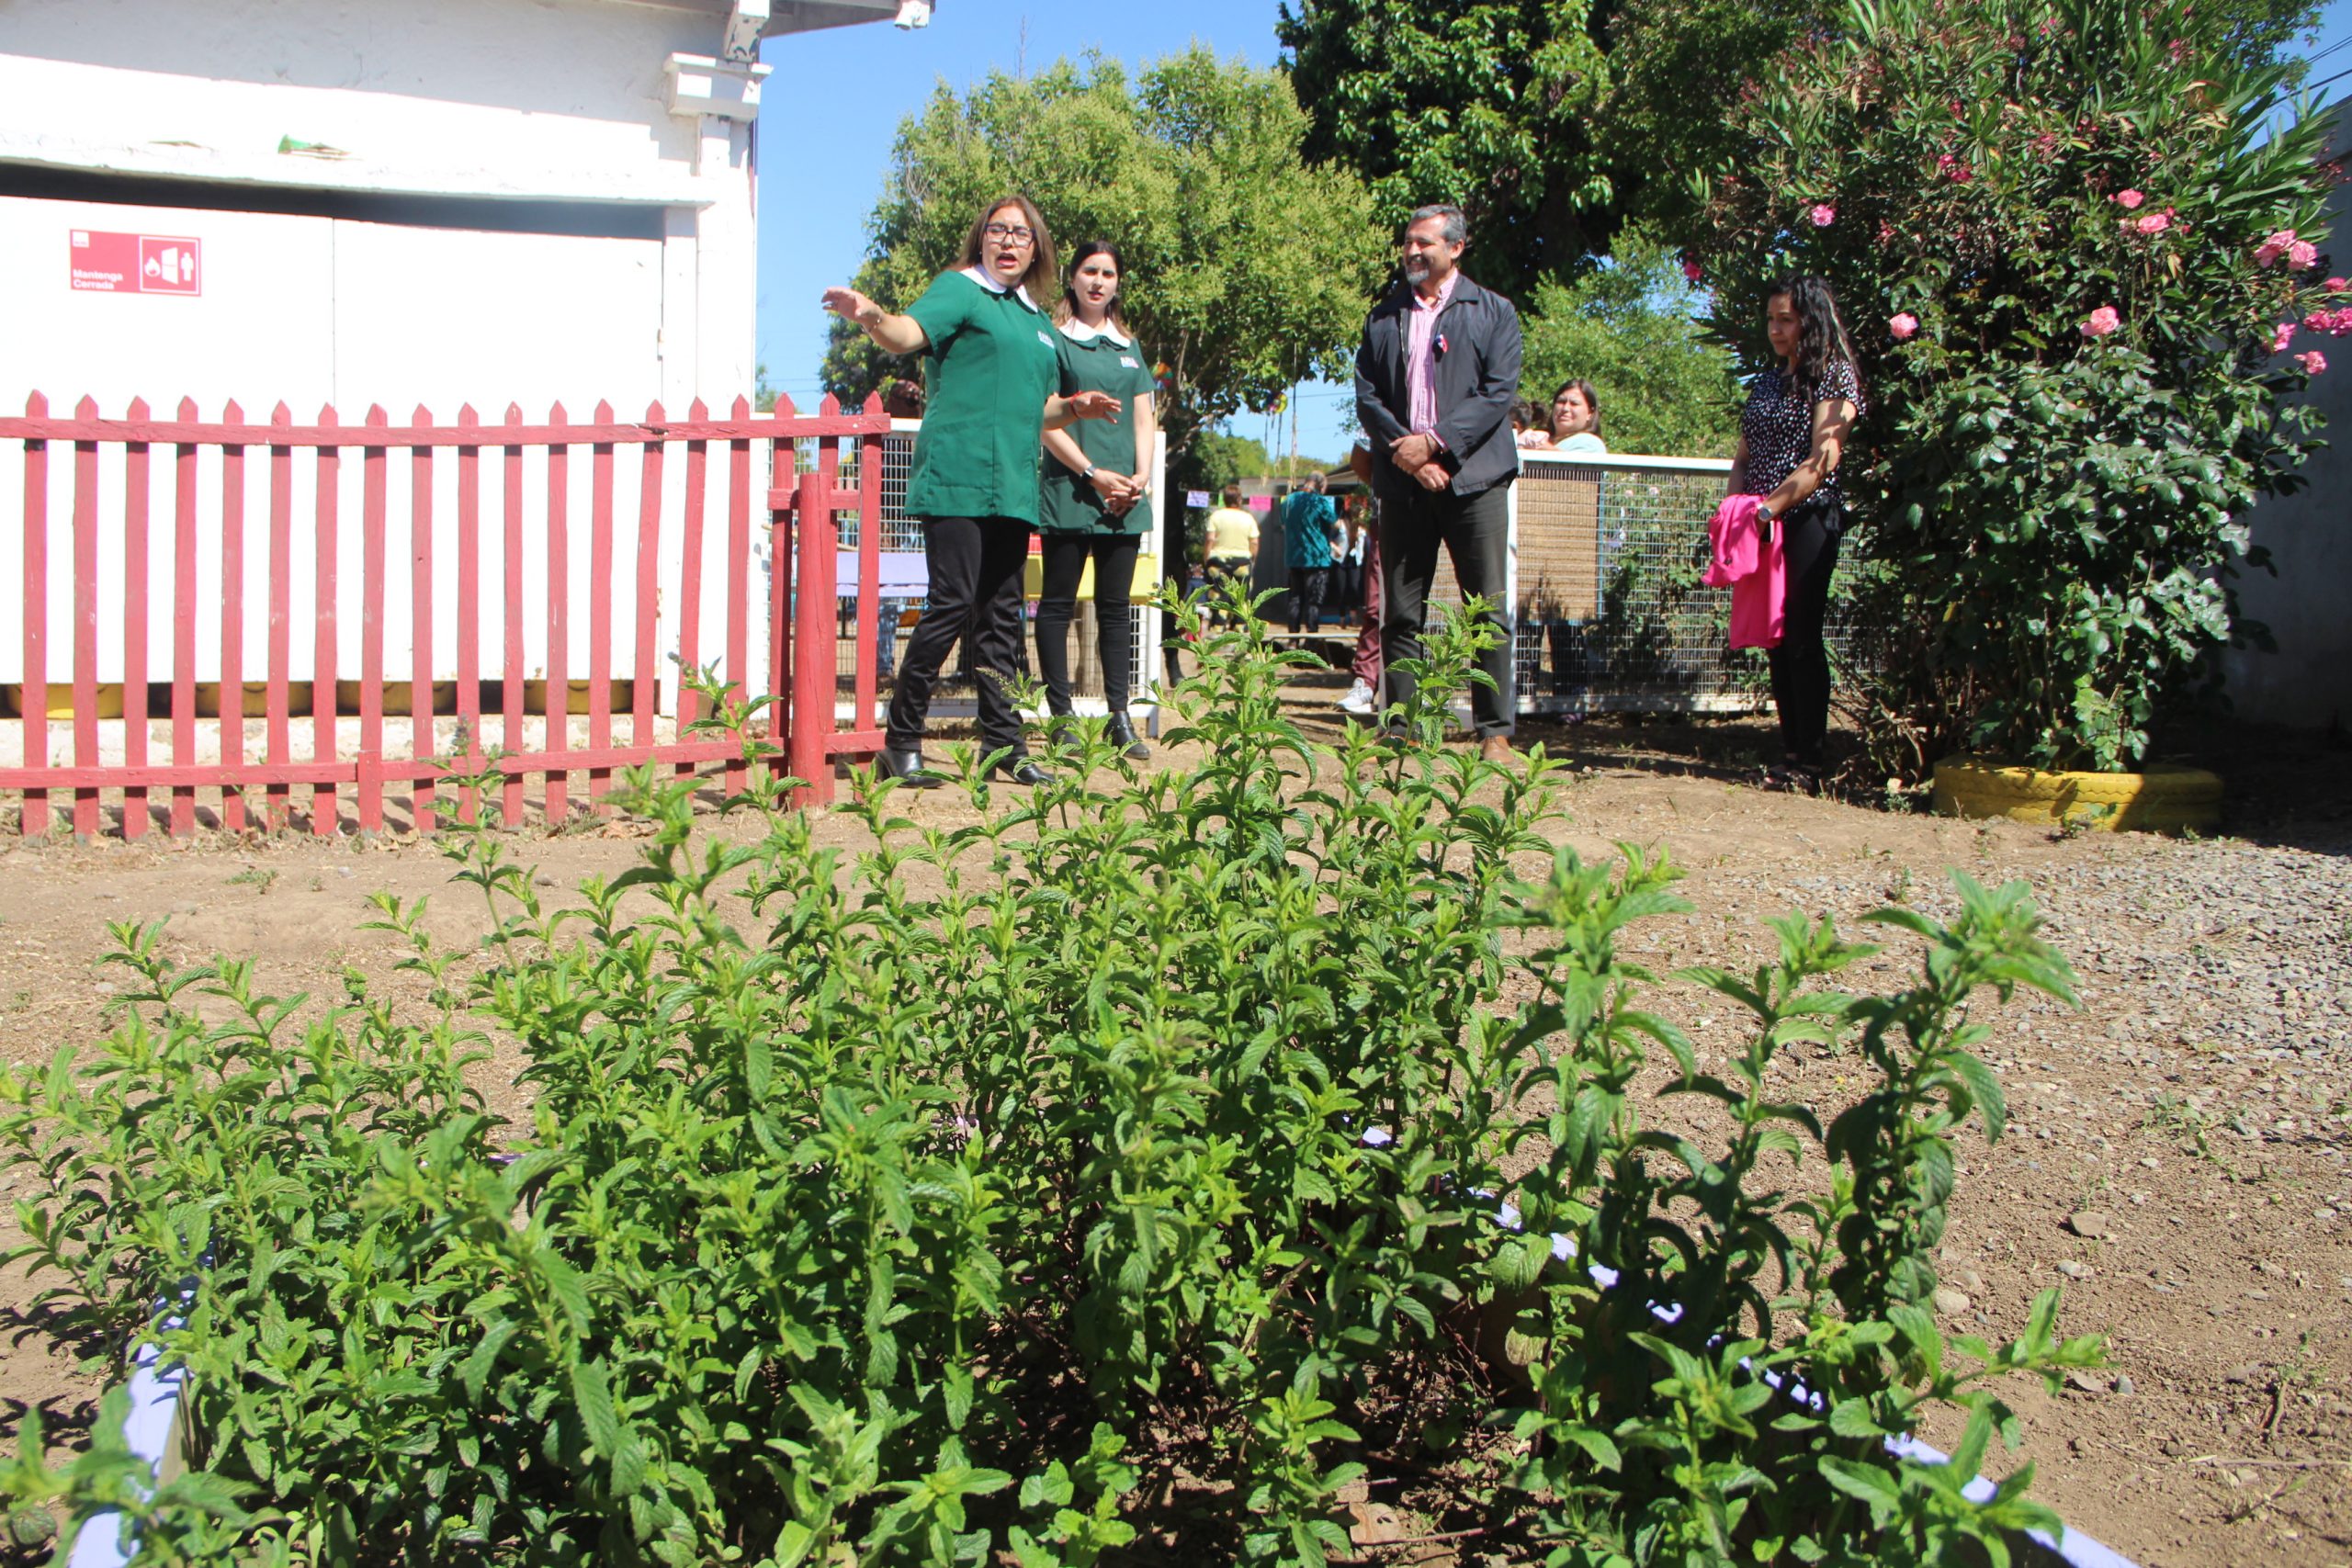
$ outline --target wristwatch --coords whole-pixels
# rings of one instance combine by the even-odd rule
[[[1081,481],[1091,481],[1098,470],[1098,466],[1090,464],[1090,466],[1078,476]]]

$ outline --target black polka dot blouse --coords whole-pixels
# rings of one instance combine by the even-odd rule
[[[1763,372],[1754,381],[1741,418],[1741,432],[1747,445],[1747,476],[1750,493],[1770,496],[1811,453],[1814,409],[1821,402],[1839,399],[1850,400],[1860,409],[1863,403],[1853,366],[1843,360],[1830,362],[1808,396],[1801,395],[1793,378],[1781,366]],[[1842,506],[1843,499],[1838,472],[1832,470],[1814,495]]]

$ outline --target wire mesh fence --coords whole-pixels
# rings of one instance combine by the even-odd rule
[[[876,663],[886,683],[898,667],[923,604],[927,581],[922,525],[905,512],[905,500],[919,421],[901,420],[883,443]],[[1148,709],[1157,702],[1162,616],[1145,601],[1158,589],[1159,561],[1148,553],[1138,561],[1130,626],[1131,706]],[[1105,705],[1102,663],[1099,657],[1090,576],[1069,638],[1074,704],[1080,713],[1101,713]],[[958,648],[934,693],[933,712],[952,713],[976,697],[967,648]],[[855,668],[855,585],[845,579],[840,604],[840,637],[836,666],[841,687],[848,689]],[[1035,677],[1035,615],[1039,558],[1033,553],[1022,643],[1024,673]],[[861,542],[858,519],[846,513],[840,521],[842,559],[852,561]],[[841,483],[851,487],[856,476],[845,468]],[[1147,548],[1156,547],[1156,537],[1146,536]]]
[[[1724,491],[1730,464],[1724,460],[1554,455],[1527,453],[1514,499],[1517,685],[1521,712],[1601,711],[1713,712],[1747,710],[1770,697],[1762,655],[1728,650],[1730,591],[1702,584],[1710,556],[1708,525]]]

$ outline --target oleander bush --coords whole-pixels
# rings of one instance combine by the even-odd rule
[[[2328,258],[2324,201],[2340,175],[2315,101],[2292,97],[2295,64],[2250,48],[2232,7],[2183,0],[1857,0],[1755,71],[1726,114],[1731,151],[1703,186],[1704,211],[1684,236],[1717,292],[1712,315],[1750,369],[1770,361],[1761,322],[1767,280],[1786,267],[1823,274],[1836,286],[1871,400],[1846,457],[1857,524],[1847,550],[1856,596],[1850,705],[1878,778],[1917,778],[1945,754],[1973,750],[2046,768],[2127,769],[2147,757],[2162,704],[2207,677],[2222,648],[2268,635],[2237,617],[2234,574],[2269,569],[2266,551],[2250,547],[2245,513],[2261,497],[2296,490],[2319,421],[2300,392],[2352,329],[2352,289]]]
[[[189,1472],[144,1495],[119,1441],[45,1469],[36,1427],[0,1486],[21,1507],[121,1506],[145,1562],[401,1564],[1320,1562],[1344,1551],[1353,1483],[1408,1481],[1413,1506],[1512,1561],[1598,1563],[2007,1562],[2016,1530],[2056,1522],[2022,1495],[2028,1465],[1983,1505],[1960,1494],[1992,1437],[2018,1439],[2000,1381],[2095,1361],[2097,1342],[2056,1338],[2054,1292],[2010,1345],[1943,1336],[1927,1304],[1963,1122],[2000,1134],[2000,1090],[1970,1051],[1988,994],[2070,986],[2018,889],[1961,885],[1956,920],[1883,911],[1925,953],[1917,983],[1879,998],[1834,989],[1864,947],[1793,914],[1753,973],[1685,972],[1752,1019],[1720,1075],[1647,1002],[1660,983],[1624,947],[1679,910],[1667,859],[1630,848],[1604,864],[1556,849],[1560,772],[1539,754],[1508,773],[1442,740],[1480,634],[1465,621],[1436,640],[1406,739],[1310,745],[1276,705],[1283,665],[1250,618],[1200,637],[1205,671],[1175,697],[1197,764],[1139,774],[1091,728],[1056,744],[1057,783],[1005,801],[965,761],[978,821],[925,826],[893,786],[857,786],[867,850],[829,848],[762,767],[737,832],[699,831],[686,784],[648,771],[622,796],[651,828],[637,865],[553,908],[489,827],[447,829],[462,893],[488,900],[492,935],[465,953],[429,939],[424,901],[375,900],[413,977],[397,989],[354,970],[338,998],[277,998],[239,961],[175,968],[152,926],[119,931],[126,1006],[111,1036],[0,1080],[27,1258],[68,1328],[186,1366]],[[1767,1088],[1771,1057],[1794,1042],[1849,1042],[1869,1082],[1827,1126]],[[471,1086],[493,1036],[519,1045],[534,1100],[528,1126],[492,1120]],[[1939,1401],[1971,1413],[1956,1466],[1898,1460],[1886,1446]],[[1718,1137],[1645,1125],[1636,1089],[1717,1103]]]

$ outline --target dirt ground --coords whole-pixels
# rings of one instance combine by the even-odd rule
[[[2352,792],[2339,781],[2352,753],[2328,743],[2220,728],[2179,738],[2177,753],[2216,760],[2232,780],[2232,818],[2222,837],[2188,842],[1956,822],[1859,805],[1765,793],[1747,781],[1766,732],[1754,720],[1637,726],[1611,720],[1523,733],[1575,761],[1566,838],[1589,855],[1621,840],[1666,845],[1688,869],[1692,914],[1652,928],[1653,962],[1756,964],[1768,951],[1761,918],[1793,908],[1852,919],[1892,899],[1939,916],[1951,909],[1947,871],[2030,882],[2082,978],[2082,1010],[2021,999],[1996,1016],[1993,1064],[2006,1085],[2015,1125],[1995,1149],[1969,1134],[1943,1263],[1952,1326],[1998,1338],[2017,1331],[2037,1290],[2064,1286],[2064,1330],[2108,1334],[2113,1366],[2049,1398],[2036,1385],[2014,1391],[2029,1433],[2018,1460],[2037,1463],[2035,1491],[2071,1524],[2149,1568],[2352,1563]],[[189,962],[217,952],[254,958],[268,989],[331,996],[348,964],[402,992],[390,937],[360,930],[369,891],[434,897],[434,928],[462,942],[483,928],[430,841],[206,835],[191,840],[0,842],[0,1054],[23,1065],[109,1027],[108,923],[168,919],[167,950]],[[35,1287],[16,1273],[0,1280],[0,1408],[9,1427],[32,1404],[69,1440],[92,1418],[104,1369],[86,1371],[23,1310]],[[636,832],[619,823],[517,835],[548,896],[628,863]],[[1834,1107],[1855,1082],[1856,1061],[1820,1052],[1789,1063],[1789,1097]],[[1684,987],[1666,1007],[1717,1057],[1739,1042],[1720,1001]],[[1857,984],[1889,983],[1916,966],[1916,949],[1898,938]],[[517,1107],[510,1062],[493,1062],[484,1086],[497,1109]],[[971,810],[943,790],[915,810],[944,822]],[[1299,713],[1321,724],[1330,694],[1306,685]],[[855,825],[827,817],[821,834],[846,844]]]

